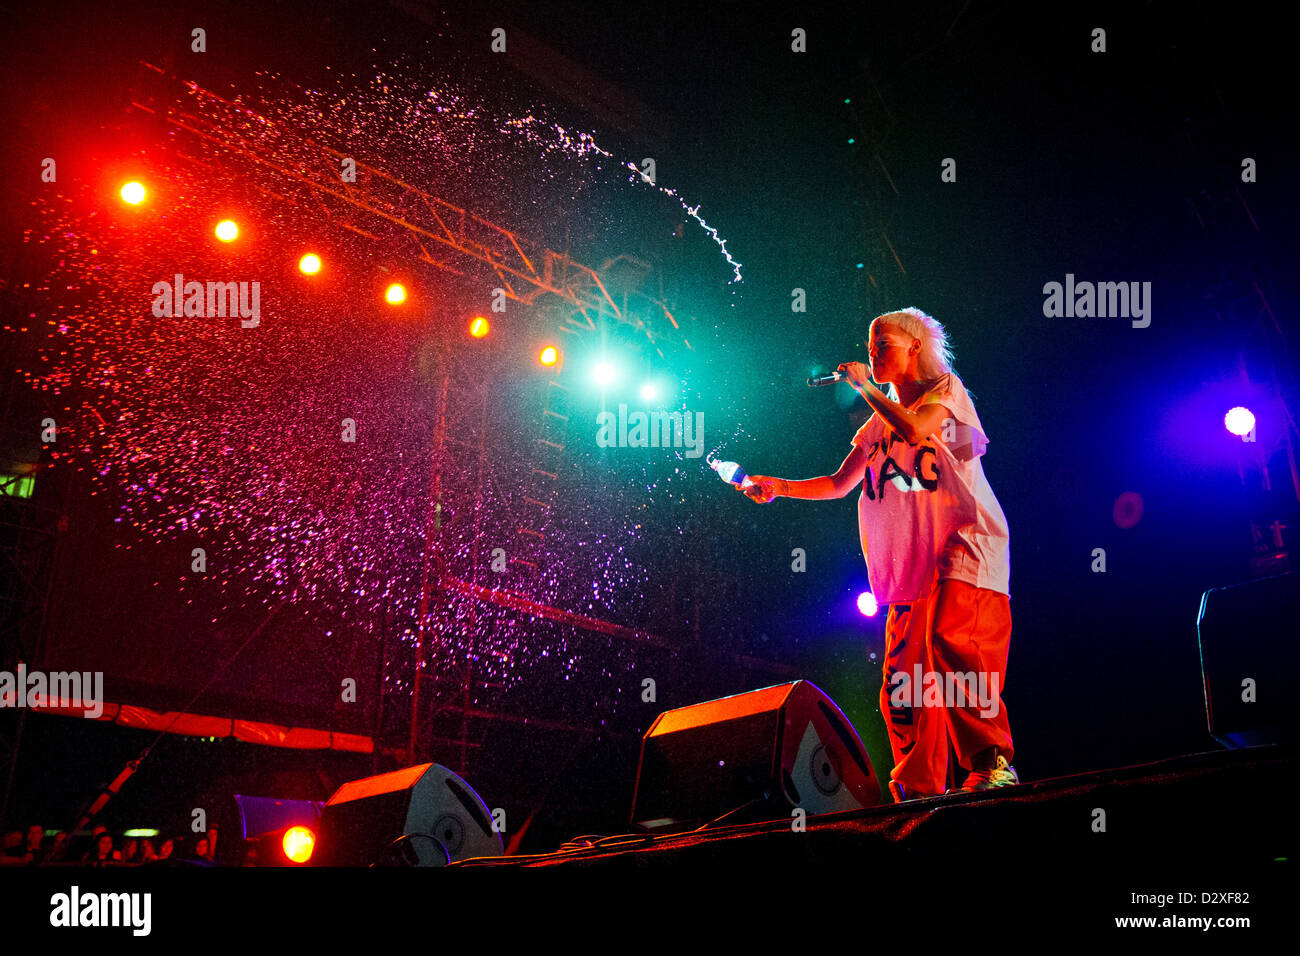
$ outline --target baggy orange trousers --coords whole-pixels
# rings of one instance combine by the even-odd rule
[[[975,755],[995,745],[1010,763],[1014,752],[1006,709],[1001,700],[1011,633],[1009,596],[953,579],[939,581],[937,571],[929,597],[908,605],[890,605],[885,627],[885,650],[880,705],[887,729],[894,761],[891,777],[913,795],[943,794],[946,790],[950,739],[962,768],[971,769]],[[963,692],[917,705],[917,697],[912,691],[919,663],[922,674],[933,674],[937,685],[949,686],[948,675],[972,675],[983,681],[984,705]],[[894,676],[900,672],[908,677],[906,685]],[[895,692],[901,685],[907,688],[904,694]]]

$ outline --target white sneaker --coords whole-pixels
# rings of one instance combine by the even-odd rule
[[[1014,768],[1009,765],[1005,757],[999,753],[995,767],[990,769],[973,771],[966,778],[960,790],[965,791],[978,791],[1019,784],[1018,776]]]

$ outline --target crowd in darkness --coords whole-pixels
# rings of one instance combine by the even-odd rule
[[[65,831],[47,831],[39,824],[33,823],[25,830],[9,830],[4,832],[0,852],[0,866],[16,866],[50,864],[78,864],[90,866],[128,866],[169,862],[209,863],[214,862],[217,836],[215,826],[210,832],[159,839],[128,837],[116,837],[102,824],[89,832],[71,836]]]

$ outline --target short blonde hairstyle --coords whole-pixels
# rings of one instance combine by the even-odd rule
[[[882,314],[873,319],[873,324],[878,321],[898,327],[920,341],[921,347],[918,359],[919,373],[924,381],[932,381],[953,372],[954,356],[945,330],[942,324],[926,313],[914,307],[909,307],[898,311]]]

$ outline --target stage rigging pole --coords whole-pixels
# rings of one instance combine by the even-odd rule
[[[436,431],[432,459],[430,506],[426,522],[424,552],[422,566],[422,591],[417,629],[417,641],[408,754],[408,762],[414,763],[418,761],[417,754],[421,693],[425,645],[427,638],[431,596],[436,580],[440,582],[442,577],[441,563],[435,573],[431,573],[431,564],[441,528],[442,514],[441,494],[442,462],[445,446],[445,435],[449,375],[445,363],[439,394]]]

